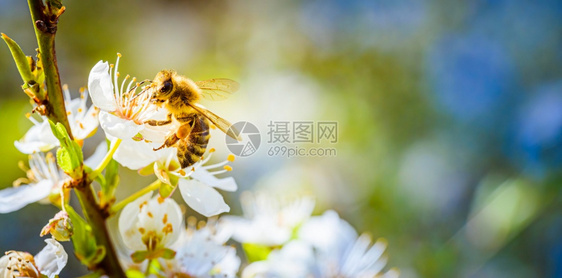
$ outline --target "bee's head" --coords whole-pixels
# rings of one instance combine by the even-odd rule
[[[173,71],[163,70],[158,73],[154,79],[152,85],[152,92],[151,96],[150,101],[155,104],[160,104],[165,102],[170,96],[174,89],[174,85],[173,78],[175,74]]]

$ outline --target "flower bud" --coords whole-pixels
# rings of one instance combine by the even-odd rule
[[[71,220],[68,215],[66,211],[60,211],[53,217],[55,218],[50,219],[48,224],[42,229],[40,236],[43,236],[49,233],[53,236],[52,237],[58,241],[69,241],[73,233],[73,228]]]

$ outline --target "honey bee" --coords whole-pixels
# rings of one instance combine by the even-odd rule
[[[149,87],[150,97],[150,102],[160,107],[164,107],[170,112],[165,120],[149,120],[144,123],[154,126],[159,126],[171,124],[173,119],[180,123],[178,129],[172,134],[167,137],[163,145],[154,149],[155,151],[166,147],[177,147],[177,156],[182,168],[186,168],[200,160],[206,149],[210,137],[209,130],[209,122],[228,135],[238,141],[242,140],[237,131],[231,127],[230,123],[197,103],[202,98],[214,100],[224,99],[238,90],[239,86],[237,82],[229,79],[219,78],[196,82],[171,70],[162,70],[157,74]]]

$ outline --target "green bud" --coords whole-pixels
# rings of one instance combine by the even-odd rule
[[[48,224],[42,229],[40,236],[43,236],[47,234],[51,234],[54,239],[58,241],[69,241],[73,233],[73,227],[72,222],[67,212],[61,211],[55,215],[54,218],[50,219]]]

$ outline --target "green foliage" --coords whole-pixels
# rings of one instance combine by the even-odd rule
[[[17,43],[6,35],[2,33],[2,38],[8,46],[13,57],[21,77],[24,83],[28,84],[35,81],[34,79],[28,58]]]
[[[267,258],[273,249],[273,248],[268,246],[257,244],[248,243],[244,243],[242,246],[249,262],[261,261],[267,259]]]
[[[91,268],[101,261],[105,255],[105,247],[97,245],[91,226],[79,215],[74,210],[70,205],[66,205],[66,210],[70,217],[74,227],[74,235],[72,236],[72,240],[76,256],[82,263]]]
[[[71,139],[68,134],[64,126],[60,123],[55,124],[50,120],[51,130],[55,136],[60,142],[61,147],[58,149],[56,154],[57,158],[57,162],[60,168],[67,174],[74,179],[78,180],[82,177],[83,171],[83,154],[81,148],[78,143]]]

